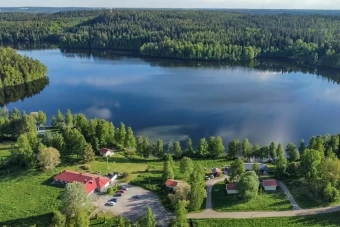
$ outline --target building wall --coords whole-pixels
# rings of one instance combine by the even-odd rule
[[[276,186],[265,186],[264,189],[266,191],[276,191]]]
[[[227,190],[227,193],[230,194],[237,194],[240,192],[237,190]]]

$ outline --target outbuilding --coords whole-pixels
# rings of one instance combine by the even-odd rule
[[[268,180],[263,180],[262,183],[262,185],[265,191],[276,191],[277,187],[277,181],[274,179],[266,179]]]
[[[173,189],[180,184],[180,181],[177,181],[172,179],[168,179],[165,184],[167,188]]]
[[[100,150],[100,154],[105,157],[109,157],[114,155],[114,150],[106,148],[101,148]]]
[[[238,194],[239,192],[237,184],[227,184],[226,186],[226,190],[228,194]]]
[[[212,168],[212,173],[214,177],[219,177],[221,175],[222,171],[220,168]]]

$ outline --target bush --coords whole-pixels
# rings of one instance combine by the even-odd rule
[[[128,172],[124,172],[122,175],[123,178],[128,178],[129,177],[129,173]]]
[[[110,195],[114,194],[115,192],[114,188],[108,188],[106,193]]]
[[[91,167],[87,164],[83,164],[85,165],[81,165],[79,168],[83,170],[90,171],[91,171]]]
[[[225,177],[224,182],[225,184],[229,184],[230,182],[227,177],[226,179]]]
[[[328,202],[334,202],[338,200],[339,198],[339,192],[336,188],[331,186],[331,183],[328,183],[323,192],[324,199]]]

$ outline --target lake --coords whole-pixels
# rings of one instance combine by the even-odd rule
[[[135,134],[147,136],[152,140],[161,138],[166,142],[173,140],[185,141],[190,136],[196,145],[200,138],[215,135],[221,135],[227,148],[227,142],[235,138],[241,139],[249,138],[250,142],[264,145],[273,141],[286,143],[291,141],[297,143],[303,138],[307,140],[313,135],[340,133],[340,85],[334,81],[340,81],[339,71],[334,70],[301,68],[285,62],[265,62],[249,63],[251,67],[223,65],[217,63],[201,62],[186,62],[179,60],[134,57],[115,54],[108,52],[99,52],[91,54],[84,52],[68,53],[57,49],[51,50],[18,51],[20,53],[39,60],[48,66],[49,85],[45,89],[31,97],[7,105],[8,109],[17,108],[28,112],[42,110],[50,117],[59,109],[64,112],[69,108],[74,113],[84,113],[89,117],[98,117],[113,121],[116,127],[121,121],[133,128]]]

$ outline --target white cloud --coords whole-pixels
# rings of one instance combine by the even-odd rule
[[[112,118],[113,115],[110,109],[106,108],[95,107],[91,107],[85,110],[86,115],[87,115],[92,118],[94,117],[101,118],[108,120]]]

